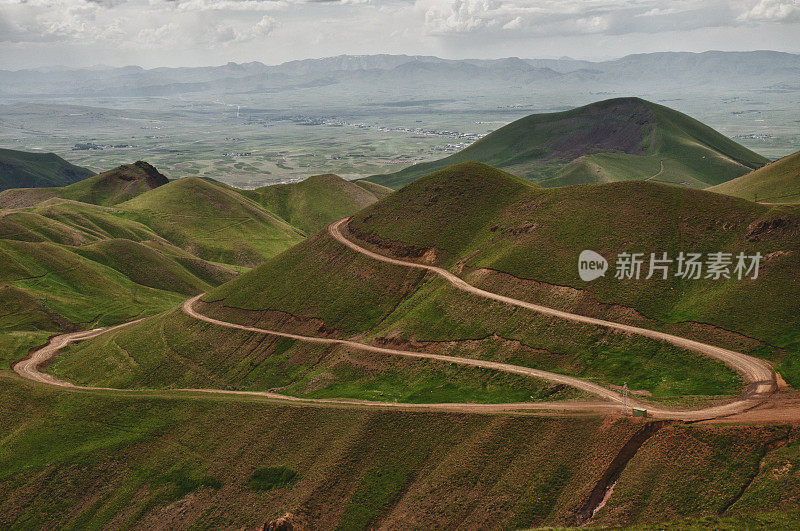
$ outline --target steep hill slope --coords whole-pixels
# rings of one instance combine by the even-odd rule
[[[629,182],[548,190],[482,164],[463,164],[427,176],[358,213],[350,223],[350,237],[380,252],[446,266],[472,283],[489,290],[579,313],[664,330],[768,357],[779,364],[786,379],[797,382],[798,296],[786,286],[800,270],[797,255],[797,214],[715,194],[648,183]],[[200,311],[226,321],[310,335],[350,338],[435,353],[508,361],[621,386],[625,382],[660,399],[680,395],[721,395],[737,392],[737,378],[726,368],[683,350],[645,339],[554,319],[461,292],[434,275],[374,260],[348,248],[324,231],[205,295]],[[149,386],[229,386],[242,389],[279,389],[305,396],[347,396],[405,400],[416,387],[415,370],[376,355],[366,356],[342,347],[324,347],[266,336],[236,333],[174,313],[154,317],[113,335],[76,344],[52,369],[63,378],[96,385]],[[588,285],[577,278],[577,255],[586,247],[604,253],[701,251],[760,252],[769,258],[757,280],[663,280],[616,281],[608,277]],[[146,345],[168,329],[169,345],[160,355]],[[111,342],[125,350],[108,361],[116,370],[106,371],[98,361],[112,351]],[[471,376],[460,397],[477,381]],[[388,382],[382,374],[394,374]]]
[[[799,212],[791,207],[772,208],[716,194],[643,182],[626,182],[545,190],[481,164],[462,164],[425,177],[358,213],[349,224],[351,237],[381,252],[447,267],[478,287],[549,306],[702,338],[774,359],[787,379],[800,385],[800,299],[794,279],[800,277]],[[364,334],[406,341],[480,341],[493,336],[550,352],[568,353],[566,358],[525,354],[552,368],[587,373],[594,371],[614,383],[611,366],[597,367],[597,361],[610,355],[572,347],[598,342],[585,336],[597,333],[517,313],[512,315],[502,305],[482,304],[416,272],[353,255],[322,234],[210,293],[204,298],[220,318],[274,324],[269,310],[285,312],[305,320],[321,319],[324,325],[345,334]],[[640,280],[614,279],[614,258],[622,252],[666,253],[675,260],[680,252],[763,254],[758,279],[684,279],[673,275],[648,279],[646,262]],[[610,259],[611,272],[590,284],[579,279],[577,268],[578,254],[585,249],[593,249]],[[612,349],[622,370],[625,349],[653,347],[620,342]]]
[[[785,203],[800,202],[800,152],[796,152],[738,178],[708,189],[711,191],[755,201],[771,203]]]
[[[90,170],[71,164],[53,153],[43,153],[27,152],[5,149],[0,149],[0,191],[11,188],[30,187],[47,187],[68,185],[91,176],[95,173]]]
[[[360,239],[403,252],[433,257],[442,265],[477,271],[499,271],[518,278],[589,291],[596,299],[635,307],[644,314],[667,322],[689,320],[711,323],[770,341],[799,327],[795,276],[800,274],[800,221],[796,207],[772,208],[717,194],[647,182],[626,182],[548,189],[525,187],[487,219],[462,224],[461,220],[485,211],[485,202],[461,202],[460,195],[484,182],[488,167],[478,164],[465,164],[424,177],[356,215],[349,228]],[[676,258],[679,252],[759,252],[767,258],[758,279],[751,281],[701,279],[691,282],[671,275],[667,280],[618,281],[609,274],[589,284],[578,279],[577,256],[583,249],[593,249],[610,259],[622,252],[664,253]]]
[[[242,190],[242,194],[252,199],[271,212],[276,214],[292,225],[309,234],[319,231],[332,221],[348,216],[369,205],[392,191],[371,183],[350,182],[335,175],[327,174],[310,177],[298,183],[272,185],[253,190]]]
[[[60,188],[25,188],[6,190],[0,194],[0,208],[22,208],[35,205],[50,198],[56,197],[94,204],[107,206],[114,205],[132,198],[144,192],[154,189],[167,183],[167,178],[151,165],[143,161],[138,161],[132,164],[124,165],[108,171]]]
[[[441,160],[418,164],[392,174],[371,177],[370,181],[394,188],[398,188],[426,174],[461,162],[476,161],[492,165],[529,180],[549,186],[646,179],[701,188],[730,180],[765,164],[768,160],[723,136],[707,126],[677,111],[637,98],[621,98],[599,102],[564,112],[531,115],[504,126],[459,152]]]
[[[0,520],[2,527],[49,528],[188,527],[260,528],[277,520],[315,528],[367,529],[382,525],[393,528],[521,528],[575,525],[575,516],[608,466],[641,426],[626,419],[519,417],[347,409],[288,407],[261,402],[196,397],[174,398],[61,392],[29,386],[11,378],[0,378],[0,403],[11,404],[0,418],[0,429],[4,435],[0,464]],[[792,528],[796,519],[800,480],[797,430],[774,427],[730,425],[675,425],[661,427],[619,476],[615,493],[589,524],[613,527],[636,524],[662,529],[709,528]],[[663,520],[682,517],[673,527]],[[270,474],[284,479],[271,485]]]
[[[127,216],[147,226],[172,243],[203,259],[246,266],[252,266],[302,240],[304,235],[280,217],[264,210],[260,205],[227,186],[194,177],[188,177],[171,182],[116,206]]]

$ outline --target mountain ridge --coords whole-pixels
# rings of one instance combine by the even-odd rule
[[[425,174],[462,162],[477,161],[492,165],[546,186],[558,186],[620,180],[657,178],[662,182],[704,187],[737,177],[766,163],[767,159],[723,136],[704,124],[682,113],[636,97],[626,97],[600,101],[567,111],[529,115],[498,129],[455,154],[435,161],[416,164],[391,174],[377,175],[368,178],[373,182],[395,188],[402,186]]]

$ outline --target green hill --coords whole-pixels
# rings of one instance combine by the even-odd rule
[[[170,242],[206,260],[246,266],[252,266],[262,262],[265,256],[272,256],[302,240],[304,235],[279,216],[263,209],[259,204],[227,186],[195,177],[187,177],[171,182],[116,206],[128,217],[149,227]]]
[[[149,190],[156,188],[167,183],[168,179],[147,162],[139,161],[133,164],[125,165],[60,188],[25,188],[6,190],[0,194],[0,208],[23,208],[37,204],[51,198],[56,197],[94,204],[108,206],[123,202]]]
[[[421,179],[356,214],[350,225],[352,237],[383,252],[446,266],[477,286],[552,306],[696,336],[765,356],[778,363],[786,379],[800,385],[800,304],[795,279],[800,276],[799,217],[796,209],[768,207],[712,193],[647,182],[626,182],[544,189],[487,166],[473,163],[459,165]],[[469,297],[419,273],[354,255],[322,234],[207,294],[205,301],[222,303],[219,314],[238,318],[231,308],[283,311],[304,319],[321,319],[326,325],[343,333],[438,342],[475,340],[492,336],[515,340],[548,352],[570,353],[565,358],[545,357],[543,363],[563,362],[578,374],[594,372],[614,383],[613,367],[623,368],[626,348],[654,348],[618,343],[612,354],[586,353],[586,331],[547,319],[547,324]],[[671,275],[668,279],[616,280],[613,273],[588,284],[577,277],[578,253],[592,248],[610,259],[622,252],[667,253],[674,258],[681,252],[759,252],[765,257],[758,279],[685,280]],[[620,359],[603,367],[596,366],[603,357]]]
[[[254,400],[201,396],[167,397],[160,393],[130,395],[106,393],[68,392],[30,385],[10,377],[0,379],[0,403],[8,404],[0,418],[4,444],[0,453],[0,489],[10,495],[0,497],[0,524],[5,528],[146,528],[159,527],[271,529],[293,528],[368,529],[373,527],[435,529],[469,528],[516,529],[571,526],[594,485],[642,424],[628,420],[595,416],[554,418],[364,409],[294,407]],[[589,524],[594,527],[638,526],[643,529],[789,529],[796,527],[800,490],[797,430],[784,427],[733,424],[676,424],[662,427],[619,474],[614,493]],[[290,479],[273,485],[262,480],[272,471]]]
[[[800,152],[796,152],[740,177],[708,189],[711,191],[755,201],[771,203],[793,203],[800,202]]]
[[[712,193],[648,182],[628,182],[546,189],[480,163],[466,163],[426,176],[357,213],[350,224],[351,237],[384,253],[442,265],[483,288],[575,312],[666,330],[773,359],[788,381],[800,383],[800,303],[792,281],[800,272],[797,213],[791,209],[772,208]],[[686,395],[715,396],[736,393],[739,379],[725,367],[670,345],[550,318],[469,295],[424,272],[380,262],[351,251],[323,231],[251,271],[207,293],[200,311],[225,320],[304,334],[351,338],[432,352],[512,362],[647,391],[657,400]],[[159,387],[208,385],[244,389],[278,389],[301,396],[343,396],[389,400],[428,396],[455,376],[443,372],[419,378],[419,369],[388,358],[227,330],[190,319],[178,311],[154,317],[102,340],[91,340],[73,347],[52,369],[65,378],[91,384]],[[758,280],[615,280],[612,275],[588,284],[577,278],[577,256],[584,249],[594,249],[609,257],[624,251],[648,253],[689,251],[761,252],[766,257]],[[461,374],[460,384],[446,397],[472,401],[483,376]],[[164,330],[170,330],[168,347],[157,353],[147,347]],[[510,393],[522,390],[519,383],[506,382]],[[124,350],[108,359],[113,344]]]
[[[471,188],[483,185],[490,173],[496,181],[500,176],[497,171],[480,164],[462,164],[419,180],[356,215],[349,227],[359,238],[399,252],[425,253],[446,267],[503,272],[515,278],[531,280],[588,291],[598,300],[632,306],[645,315],[666,322],[694,321],[710,323],[776,344],[800,342],[800,309],[793,279],[800,275],[800,260],[797,237],[800,230],[797,210],[789,207],[773,208],[708,192],[635,181],[548,189],[522,185],[506,176],[505,182],[517,190],[512,197],[504,196],[499,209],[487,208],[486,201],[460,200]],[[618,282],[611,274],[588,284],[577,278],[576,257],[583,249],[593,249],[608,257],[624,251],[666,252],[675,257],[679,251],[760,252],[771,260],[756,281],[687,281],[674,277],[662,281]],[[792,341],[784,333],[797,335]]]
[[[351,214],[373,203],[392,191],[374,183],[350,182],[335,175],[327,174],[314,176],[297,183],[273,185],[247,191],[240,191],[243,195],[254,200],[266,209],[276,214],[294,226],[309,234],[319,231],[331,222]]]
[[[169,243],[147,226],[121,216],[117,209],[60,199],[51,199],[33,208],[0,211],[0,288],[5,294],[0,300],[0,341],[11,334],[28,334],[35,338],[40,331],[62,331],[121,322],[167,309],[189,295],[204,291],[236,276],[230,267],[205,261]]]
[[[14,328],[0,337],[0,404],[8,404],[0,418],[0,492],[0,527],[150,527],[167,522],[198,527],[279,527],[287,522],[329,528],[409,527],[430,528],[572,526],[593,490],[614,478],[614,493],[588,524],[594,526],[634,525],[683,528],[720,527],[787,528],[796,520],[800,462],[797,431],[781,426],[698,423],[649,424],[616,416],[544,417],[285,405],[254,397],[164,392],[174,387],[275,390],[288,395],[412,402],[556,400],[580,397],[564,387],[473,368],[413,360],[229,329],[192,319],[166,304],[184,297],[163,289],[198,290],[201,271],[177,268],[189,254],[154,231],[155,210],[161,203],[197,205],[199,196],[211,202],[210,210],[188,216],[260,207],[226,186],[185,179],[166,185],[112,208],[81,204],[78,214],[68,215],[76,203],[57,199],[10,215],[32,241],[0,241],[0,323]],[[800,386],[799,207],[769,207],[718,194],[648,182],[624,182],[546,189],[481,163],[465,163],[428,175],[355,214],[347,237],[382,253],[440,265],[484,289],[585,314],[669,331],[771,359],[791,385]],[[461,292],[430,273],[366,258],[320,231],[244,274],[212,289],[198,306],[203,313],[238,323],[310,335],[346,338],[420,351],[495,360],[551,370],[652,394],[649,400],[692,406],[741,392],[739,378],[723,365],[656,341],[546,317]],[[765,256],[758,280],[615,280],[609,276],[587,284],[577,278],[577,254],[591,248],[610,258],[620,252],[761,252]],[[142,392],[72,391],[27,383],[7,372],[10,363],[65,323],[64,302],[78,285],[87,289],[81,311],[97,308],[105,314],[89,323],[108,322],[141,311],[142,321],[66,348],[46,370],[77,383],[132,388]],[[84,239],[74,247],[45,240],[48,233]],[[112,237],[126,230],[131,238]]]
[[[53,153],[45,153],[27,152],[5,149],[0,149],[0,191],[11,188],[32,187],[47,187],[67,185],[86,178],[95,174],[90,170],[71,164]]]
[[[0,208],[0,248],[4,249],[7,268],[0,282],[4,295],[0,308],[0,345],[21,333],[32,342],[44,332],[78,329],[104,324],[113,324],[169,309],[186,296],[207,290],[235,276],[235,272],[258,264],[303,240],[306,234],[282,218],[282,214],[310,232],[378,200],[376,195],[391,192],[377,185],[356,185],[334,176],[318,176],[298,184],[247,192],[220,183],[192,177],[169,182],[151,165],[139,161],[61,188],[7,190],[0,195],[15,207]],[[268,211],[248,195],[269,205]]]
[[[768,160],[680,112],[637,98],[620,98],[599,102],[564,112],[531,115],[504,126],[457,153],[441,160],[414,165],[392,174],[372,176],[369,180],[395,189],[427,174],[461,162],[476,161],[486,163],[547,187],[628,180],[647,180],[703,188],[733,179],[765,164]]]

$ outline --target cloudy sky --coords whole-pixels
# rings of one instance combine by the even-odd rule
[[[606,59],[639,52],[769,49],[800,53],[800,0],[672,1],[628,0],[115,0],[0,0],[0,68],[20,68],[59,65],[77,66],[138,64],[145,67],[206,65],[252,61],[274,64],[288,60],[346,54],[400,53],[434,55],[450,58],[491,58],[513,56],[530,58],[567,56],[590,59]]]

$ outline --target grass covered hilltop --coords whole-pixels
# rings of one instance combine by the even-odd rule
[[[531,115],[502,127],[457,153],[440,160],[417,164],[392,174],[373,176],[370,180],[396,189],[434,171],[462,162],[479,161],[548,187],[629,180],[647,180],[703,188],[735,178],[766,164],[768,160],[694,119],[672,109],[637,98],[619,98],[594,103],[564,112]]]

